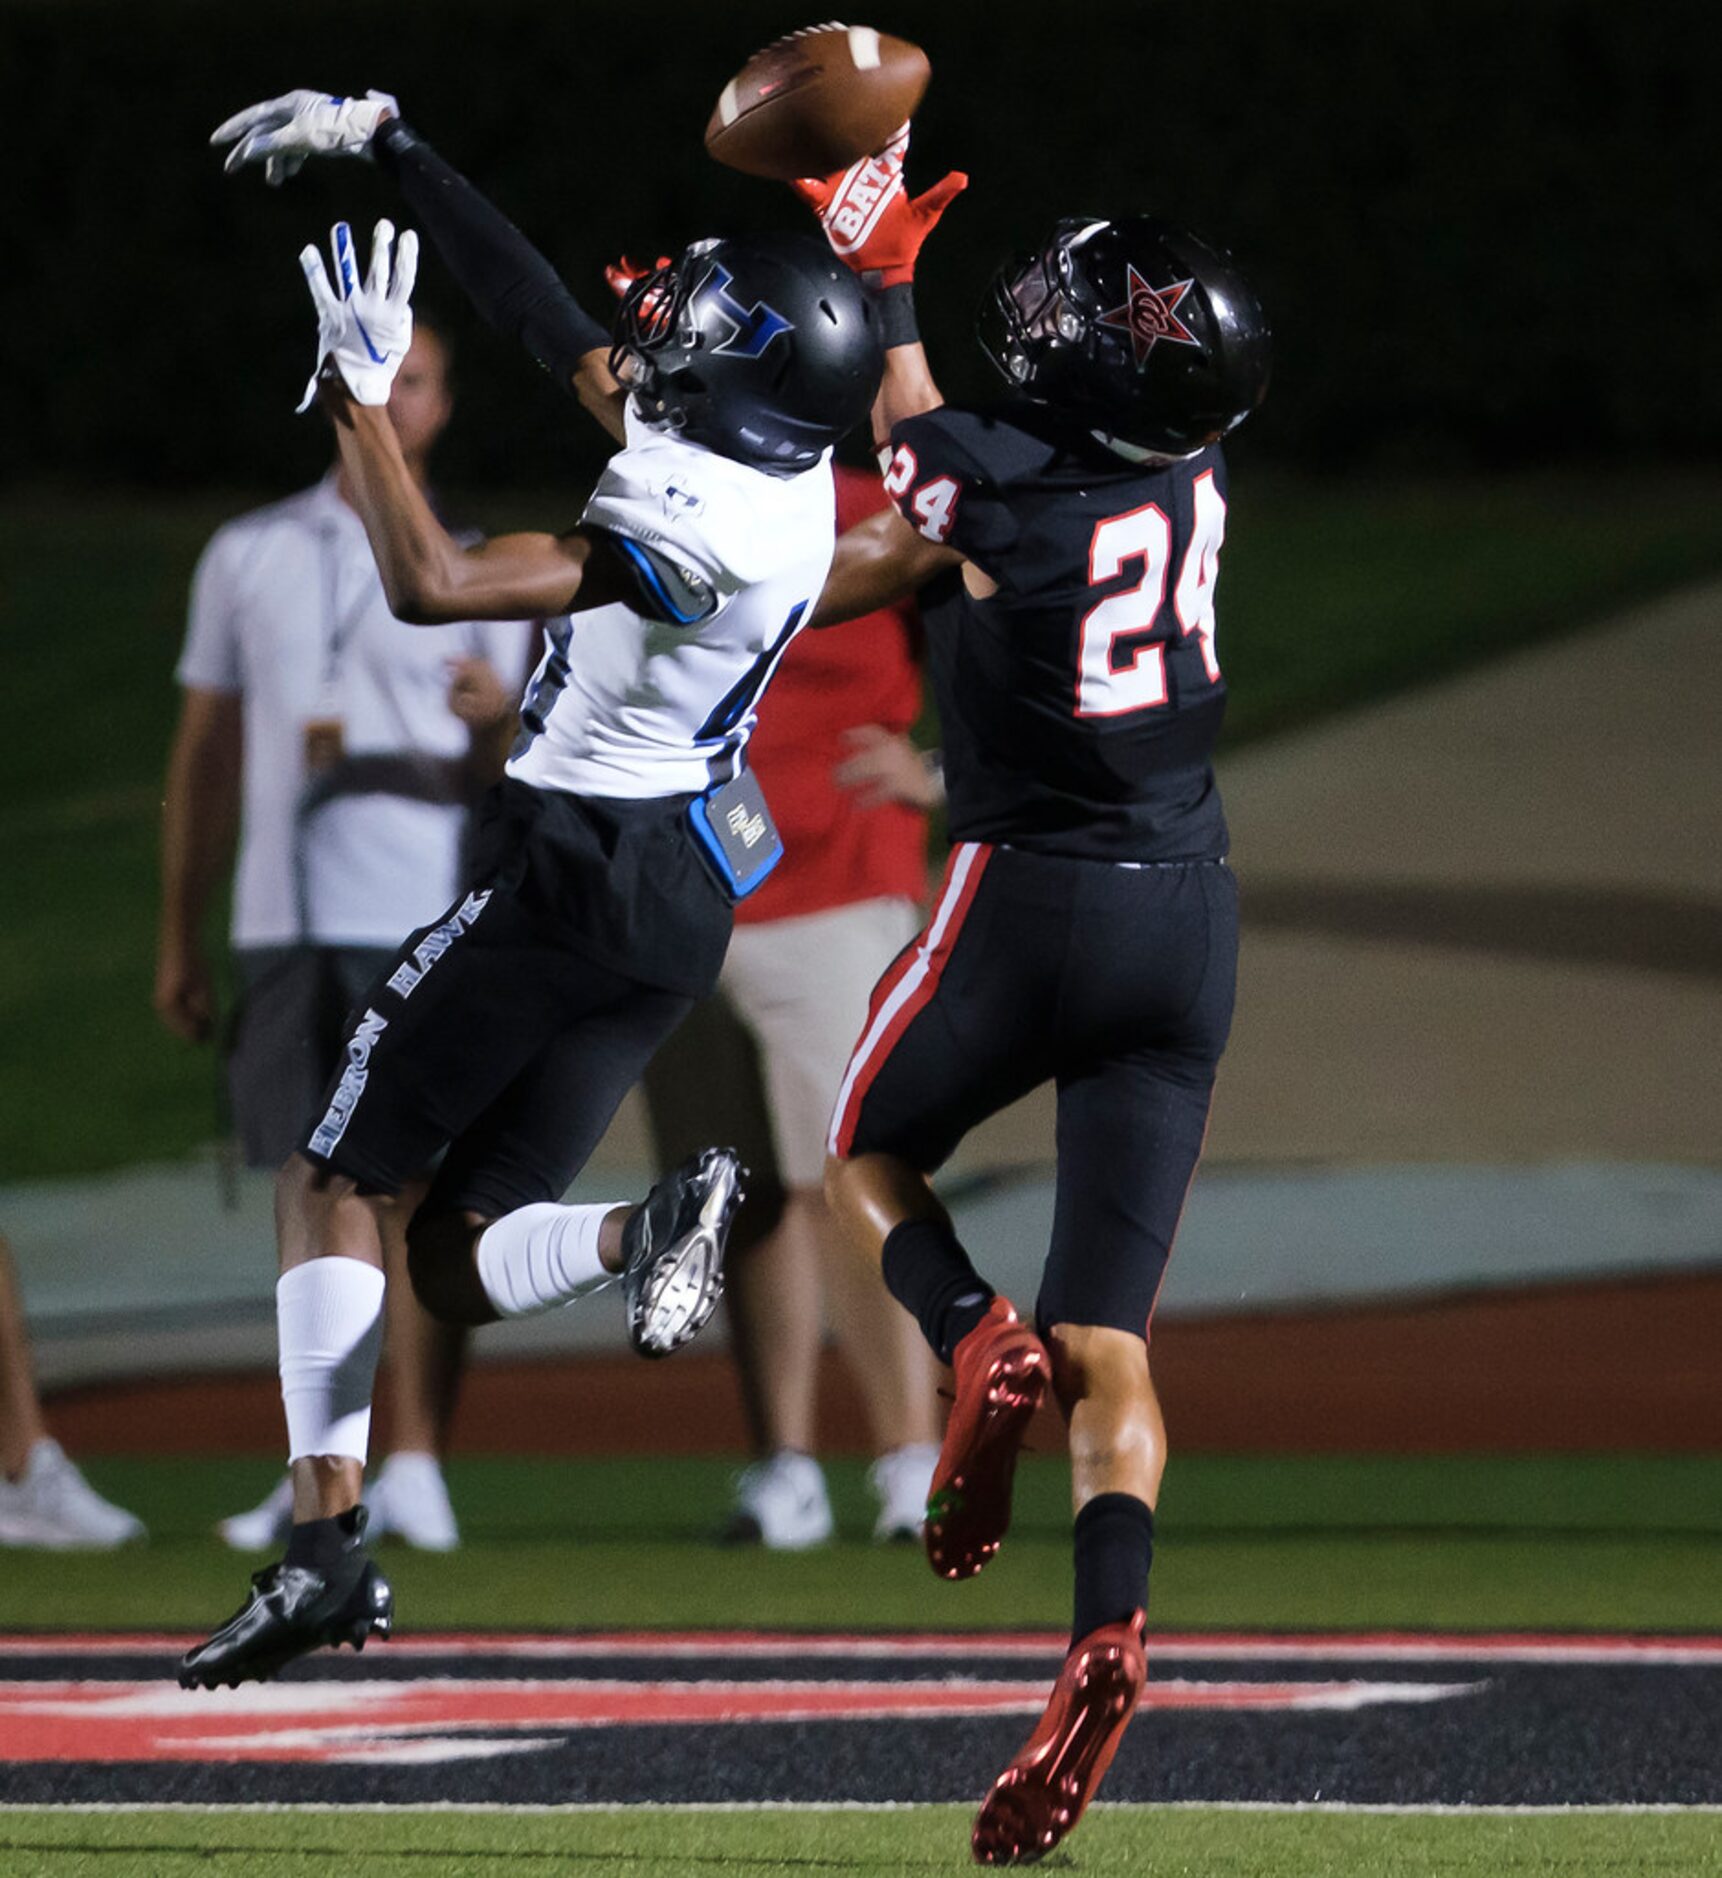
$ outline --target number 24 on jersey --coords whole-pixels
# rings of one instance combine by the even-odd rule
[[[1088,570],[1090,588],[1110,583],[1139,561],[1142,575],[1133,586],[1101,598],[1084,613],[1079,629],[1074,714],[1079,718],[1113,718],[1166,705],[1171,700],[1165,664],[1165,637],[1150,637],[1166,597],[1173,543],[1172,523],[1160,506],[1152,503],[1096,523],[1089,543]],[[1227,507],[1210,469],[1197,476],[1192,485],[1193,527],[1171,597],[1180,638],[1196,634],[1207,678],[1216,682],[1221,674],[1215,651],[1214,591]],[[956,479],[942,474],[914,487],[918,467],[913,450],[900,445],[883,481],[888,495],[908,498],[913,522],[923,536],[939,544],[948,540],[961,492]]]
[[[1152,504],[1096,524],[1089,550],[1089,584],[1097,586],[1122,574],[1133,561],[1141,562],[1142,576],[1134,586],[1101,599],[1083,615],[1079,634],[1075,713],[1080,718],[1111,718],[1167,704],[1170,696],[1165,663],[1165,640],[1148,638],[1165,601],[1172,547],[1172,524],[1158,505]],[[1171,598],[1180,638],[1196,635],[1208,680],[1216,682],[1221,674],[1215,651],[1214,593],[1227,506],[1209,469],[1192,483],[1193,525]]]

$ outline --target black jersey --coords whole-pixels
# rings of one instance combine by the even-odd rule
[[[926,586],[919,596],[944,744],[952,837],[1108,861],[1212,859],[1226,851],[1225,823],[1210,758],[1224,712],[1224,688],[1214,650],[1214,588],[1226,511],[1224,462],[1217,447],[1167,466],[1133,466],[1101,445],[1069,441],[1029,406],[986,413],[943,407],[897,424],[885,486],[912,527],[959,550],[998,590],[977,599],[957,571]]]

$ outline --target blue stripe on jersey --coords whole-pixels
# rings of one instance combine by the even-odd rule
[[[719,703],[695,734],[695,741],[702,744],[716,737],[725,737],[723,746],[707,761],[711,782],[719,785],[738,774],[745,738],[734,733],[767,685],[811,604],[804,599],[793,608],[775,641],[762,652],[739,681]]]
[[[510,761],[522,755],[545,730],[547,720],[570,675],[569,655],[574,629],[572,618],[564,617],[546,627],[547,649],[539,668],[530,683],[520,710],[521,730],[510,753]]]
[[[697,611],[689,611],[673,597],[651,554],[637,543],[624,536],[611,533],[610,538],[632,564],[650,599],[660,608],[668,623],[679,625],[692,625],[708,617],[713,608],[709,606]]]

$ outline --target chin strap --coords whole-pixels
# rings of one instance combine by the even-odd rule
[[[1174,454],[1150,450],[1130,443],[1102,430],[1094,429],[1089,434],[1099,443],[1128,462],[1139,465],[1166,466],[1199,454],[1199,450]]]

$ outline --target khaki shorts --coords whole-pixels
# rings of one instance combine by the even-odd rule
[[[883,971],[920,930],[920,909],[906,898],[879,898],[802,916],[735,928],[715,997],[697,1009],[656,1056],[645,1077],[645,1090],[660,1157],[666,1166],[715,1141],[734,1146],[751,1169],[753,1190],[817,1188],[822,1178],[826,1134],[836,1092],[865,1019],[872,988]]]

